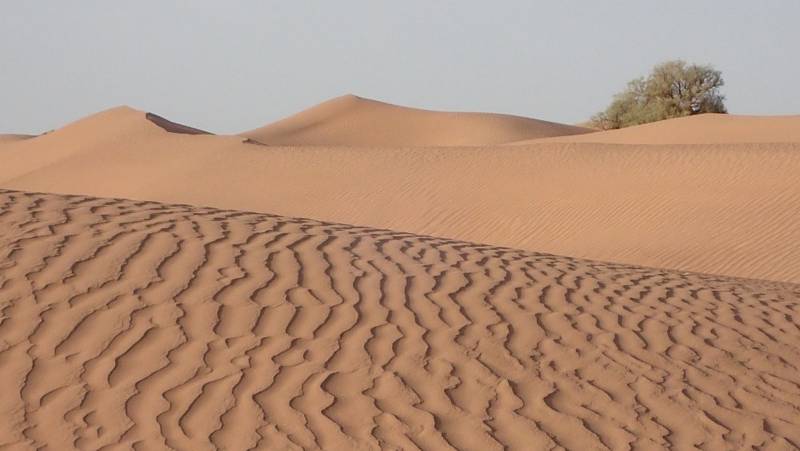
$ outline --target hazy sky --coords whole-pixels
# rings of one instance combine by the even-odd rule
[[[655,63],[674,58],[713,64],[723,72],[730,112],[746,114],[800,114],[800,0],[566,1],[290,1],[94,1],[5,1],[0,12],[0,132],[38,133],[111,106],[126,104],[217,133],[235,132],[257,127],[332,97],[350,93],[399,104],[433,109],[503,112],[565,122],[580,122],[604,107],[629,79],[646,74]]]

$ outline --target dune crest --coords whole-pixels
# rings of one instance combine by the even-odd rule
[[[578,136],[548,138],[541,141],[558,142],[605,143],[622,144],[727,144],[756,143],[800,143],[800,115],[788,116],[751,116],[710,113],[665,120],[617,130],[599,131]],[[525,140],[510,144],[519,145],[540,141]]]
[[[462,449],[466,450],[593,449],[751,449],[793,449],[800,441],[800,286],[610,264],[424,236],[247,212],[126,200],[0,191],[0,319],[0,444],[25,448],[250,449]]]
[[[483,113],[439,112],[399,106],[351,95],[345,95],[325,102],[282,120],[241,134],[246,137],[265,144],[275,145],[352,146],[473,146],[503,143],[518,140],[585,133],[590,130],[579,127],[510,115]]]
[[[126,105],[122,105],[101,111],[69,123],[59,128],[40,135],[33,136],[27,135],[0,135],[18,139],[36,138],[36,143],[49,142],[59,145],[79,144],[80,145],[89,146],[101,140],[120,141],[127,139],[134,139],[138,135],[152,134],[160,130],[171,133],[180,134],[210,134],[205,131],[171,121],[157,114],[141,111]]]
[[[90,166],[113,159],[117,153],[155,152],[165,155],[174,149],[205,148],[225,151],[225,147],[242,143],[242,138],[213,135],[201,130],[170,121],[160,116],[135,109],[128,106],[117,106],[77,120],[57,129],[32,138],[5,142],[0,141],[0,149],[10,156],[0,169],[5,179],[34,174],[38,171],[77,159],[89,158],[95,161]],[[157,159],[148,164],[158,165]]]
[[[126,140],[135,140],[136,136],[155,132],[159,130],[168,131],[171,127],[179,131],[182,126],[188,129],[197,130],[167,120],[159,116],[141,111],[124,105],[107,109],[102,111],[71,122],[57,129],[34,137],[37,144],[48,143],[60,146],[76,145],[81,146],[90,146],[102,141],[122,143]]]

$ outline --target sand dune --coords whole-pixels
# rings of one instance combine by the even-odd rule
[[[589,130],[573,126],[503,114],[438,112],[398,106],[350,95],[346,95],[328,101],[285,119],[241,134],[246,137],[265,144],[277,145],[354,146],[469,146],[493,144],[537,138],[585,133]]]
[[[104,111],[38,137],[0,137],[0,382],[6,389],[0,400],[0,448],[239,449],[797,449],[800,445],[800,193],[800,130],[797,117],[697,116],[618,131],[546,138],[503,146],[495,144],[585,131],[571,127],[502,115],[427,112],[346,96],[242,136],[220,136],[126,107]],[[37,194],[33,190],[82,195]]]
[[[583,135],[548,139],[545,141],[603,143],[630,144],[686,144],[759,143],[800,143],[800,115],[792,116],[743,116],[723,114],[704,114],[695,116],[672,119],[616,130],[601,131]],[[531,140],[524,140],[513,144],[529,144]]]
[[[200,130],[170,121],[159,116],[124,106],[120,106],[91,115],[51,132],[29,139],[0,143],[0,151],[6,151],[6,158],[0,171],[4,178],[32,175],[41,170],[47,171],[73,159],[80,159],[101,156],[113,159],[116,154],[121,153],[165,155],[174,150],[188,150],[196,146],[223,151],[227,146],[241,144],[243,139],[238,137],[214,136]],[[80,172],[84,173],[90,170],[103,171],[98,166],[91,165]],[[159,165],[159,160],[141,161],[146,165]],[[78,174],[62,174],[68,178]],[[144,175],[140,182],[145,182],[148,176]],[[145,171],[145,167],[141,165],[140,170]]]
[[[19,448],[220,449],[509,449],[792,449],[800,446],[800,286],[595,262],[417,235],[246,212],[159,203],[1,191],[0,198],[0,380],[6,390],[0,400],[0,444]]]
[[[739,144],[642,146],[582,143],[540,143],[523,146],[423,148],[267,147],[242,143],[241,137],[171,133],[149,121],[144,113],[124,107],[95,115],[44,136],[0,145],[5,161],[0,167],[0,188],[131,198],[266,212],[384,228],[586,258],[754,278],[800,282],[800,144]]]

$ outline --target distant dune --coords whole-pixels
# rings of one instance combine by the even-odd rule
[[[242,144],[243,138],[215,136],[194,128],[173,122],[151,113],[147,113],[125,106],[121,106],[94,114],[68,124],[56,130],[29,139],[0,143],[0,149],[8,149],[8,157],[0,169],[0,179],[16,178],[25,174],[32,175],[39,170],[49,171],[48,167],[57,167],[74,159],[81,160],[99,158],[84,169],[63,174],[67,178],[78,176],[91,168],[103,172],[102,163],[108,159],[113,160],[118,153],[162,155],[150,160],[143,160],[139,169],[143,172],[138,179],[110,181],[107,187],[111,188],[118,183],[147,183],[147,168],[165,164],[170,160],[169,154],[180,149],[204,148],[210,151],[224,150],[226,146]]]
[[[0,443],[12,449],[315,449],[334,450],[417,449],[508,450],[567,449],[794,449],[800,441],[800,286],[603,263],[410,234],[255,213],[149,202],[38,194],[0,190],[0,382]]]
[[[346,95],[328,101],[285,119],[241,134],[246,137],[265,144],[274,145],[357,146],[474,146],[503,143],[519,140],[586,133],[590,130],[574,126],[503,114],[440,112],[403,107],[350,95]]]
[[[601,131],[583,135],[551,138],[545,141],[631,144],[706,144],[767,143],[800,143],[800,115],[790,116],[742,116],[723,114],[703,114],[699,115],[672,119],[616,130]],[[530,139],[512,144],[528,144]]]
[[[244,143],[242,137],[169,132],[151,121],[145,113],[124,107],[99,113],[42,136],[0,145],[4,159],[0,169],[0,188],[128,198],[266,212],[405,231],[577,257],[745,277],[800,282],[800,143],[751,143],[691,145],[632,145],[548,142],[514,146],[400,148],[296,147],[269,147]]]

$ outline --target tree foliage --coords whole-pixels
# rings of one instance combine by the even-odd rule
[[[708,65],[688,64],[680,60],[666,62],[655,66],[651,74],[646,78],[642,77],[630,81],[624,91],[616,95],[607,109],[592,118],[592,126],[603,129],[615,129],[652,122],[665,119],[703,113],[727,113],[724,103],[725,97],[719,92],[724,83],[721,72]]]

